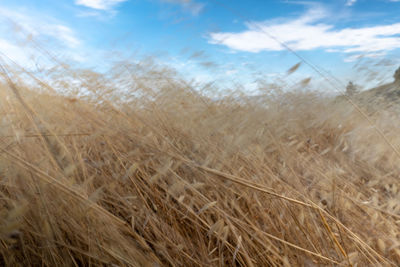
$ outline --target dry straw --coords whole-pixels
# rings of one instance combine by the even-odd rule
[[[257,99],[233,95],[217,98],[209,98],[212,87],[197,91],[173,72],[149,62],[136,64],[125,62],[118,64],[105,75],[64,67],[47,74],[45,83],[31,73],[23,72],[3,62],[0,102],[1,113],[0,144],[0,264],[8,266],[159,266],[325,266],[396,266],[400,264],[400,209],[399,158],[395,152],[400,143],[398,132],[398,115],[390,110],[375,113],[367,123],[351,104],[314,93],[295,92],[269,94]],[[369,124],[377,125],[394,149],[388,146]]]

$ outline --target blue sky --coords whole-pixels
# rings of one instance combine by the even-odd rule
[[[400,0],[374,0],[298,1],[273,0],[269,1],[145,0],[0,0],[0,51],[23,66],[49,68],[46,52],[39,52],[28,40],[34,40],[37,45],[61,59],[83,67],[89,67],[101,71],[116,57],[138,60],[145,56],[152,56],[161,63],[169,65],[190,79],[200,82],[218,81],[227,86],[235,82],[244,84],[251,91],[257,79],[263,79],[271,83],[283,80],[294,85],[303,78],[311,77],[315,86],[324,86],[322,79],[309,68],[303,64],[296,73],[287,76],[286,71],[300,60],[284,47],[286,45],[310,62],[345,82],[351,79],[367,87],[377,83],[389,81],[393,71],[400,63]],[[357,67],[367,65],[376,76],[366,79],[365,70]]]

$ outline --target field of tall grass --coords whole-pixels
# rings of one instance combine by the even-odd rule
[[[351,103],[314,92],[301,91],[283,92],[275,90],[258,97],[247,97],[236,92],[215,97],[210,97],[219,90],[210,86],[199,89],[169,70],[142,63],[119,63],[106,74],[60,66],[47,73],[35,74],[2,63],[0,91],[0,265],[15,266],[398,266],[400,261],[400,117],[396,112],[382,108],[375,112],[364,113]]]

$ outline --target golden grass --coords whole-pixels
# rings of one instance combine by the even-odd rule
[[[23,82],[25,78],[13,73],[1,84],[0,99],[0,264],[8,266],[255,266],[396,266],[400,264],[400,159],[393,148],[400,149],[399,115],[386,109],[369,117],[381,134],[350,104],[338,102],[314,93],[271,94],[262,99],[239,96],[208,99],[171,73],[150,66],[121,64],[106,77],[89,71],[75,72],[67,69],[49,74],[50,86]],[[76,89],[72,80],[81,82]],[[382,139],[383,133],[390,145]]]

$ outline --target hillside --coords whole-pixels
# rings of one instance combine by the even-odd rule
[[[387,109],[389,107],[399,109],[400,107],[400,68],[394,73],[394,81],[391,83],[385,84],[381,86],[364,91],[354,96],[354,98],[358,103],[363,104],[370,108],[377,109],[382,108],[383,104]]]

